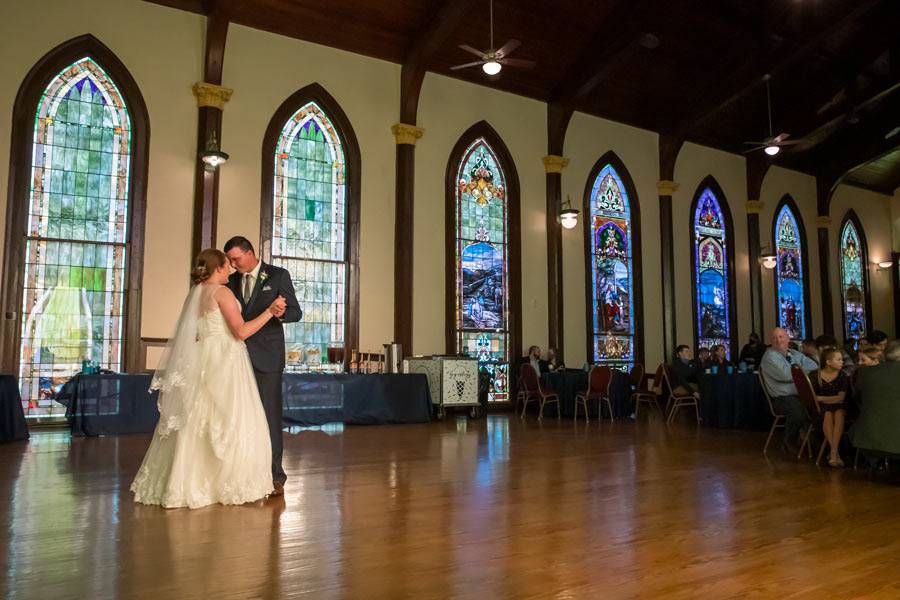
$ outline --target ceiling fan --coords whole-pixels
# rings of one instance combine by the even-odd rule
[[[463,44],[458,47],[477,56],[480,60],[451,67],[451,70],[458,70],[475,66],[481,66],[483,71],[488,75],[498,75],[503,65],[507,65],[517,67],[530,68],[534,66],[534,61],[521,59],[507,58],[513,51],[520,46],[521,42],[515,39],[509,39],[500,49],[495,49],[493,30],[493,0],[490,0],[490,50],[483,52],[471,46]]]
[[[800,144],[805,141],[801,139],[795,140],[788,140],[791,134],[784,132],[777,135],[773,135],[772,122],[772,113],[770,87],[771,76],[767,74],[762,77],[766,83],[769,135],[765,140],[753,142],[744,142],[744,144],[755,146],[743,152],[746,154],[763,148],[769,156],[774,156],[780,152],[781,147]]]

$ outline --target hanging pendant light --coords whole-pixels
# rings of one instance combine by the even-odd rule
[[[568,229],[572,229],[577,227],[579,211],[571,207],[571,201],[570,196],[567,195],[566,203],[562,206],[559,215],[559,219],[563,228]]]
[[[229,159],[229,155],[221,151],[218,144],[215,132],[213,131],[208,142],[205,150],[200,153],[200,158],[205,163],[207,170],[214,170],[220,165],[225,163]]]

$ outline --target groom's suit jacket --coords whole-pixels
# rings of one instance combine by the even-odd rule
[[[289,272],[283,268],[261,262],[257,279],[249,299],[242,298],[242,273],[234,272],[229,278],[228,286],[241,303],[243,320],[249,321],[257,317],[270,306],[277,296],[282,296],[286,302],[286,309],[282,318],[272,318],[256,333],[245,341],[253,367],[258,371],[268,373],[282,371],[285,367],[285,347],[283,323],[298,322],[302,316],[302,311],[296,298]]]

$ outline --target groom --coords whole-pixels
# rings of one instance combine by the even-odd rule
[[[242,316],[245,321],[252,320],[266,310],[278,296],[284,297],[284,303],[273,319],[269,320],[259,331],[245,341],[254,370],[256,380],[269,427],[272,453],[273,495],[283,495],[286,478],[282,465],[282,377],[285,364],[285,346],[283,324],[301,320],[302,312],[296,298],[289,272],[282,268],[264,263],[256,257],[253,246],[246,237],[236,236],[226,242],[224,249],[232,267],[237,270],[229,278],[228,286],[241,302]]]

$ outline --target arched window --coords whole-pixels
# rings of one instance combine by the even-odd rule
[[[859,339],[867,335],[871,328],[871,302],[869,294],[867,266],[868,262],[866,241],[861,224],[854,211],[850,210],[844,218],[841,228],[840,241],[841,301],[845,340],[850,338]]]
[[[263,197],[261,219],[262,258],[289,271],[304,315],[302,321],[285,326],[287,371],[317,371],[338,370],[349,357],[349,350],[358,347],[358,262],[360,154],[355,135],[346,116],[331,96],[319,84],[312,84],[295,93],[281,105],[270,122],[264,139],[263,162]]]
[[[774,274],[775,279],[777,320],[778,326],[785,329],[792,340],[802,340],[806,338],[810,329],[809,324],[807,266],[805,251],[805,231],[795,203],[789,196],[785,196],[776,209],[772,235],[776,249],[777,265]]]
[[[510,401],[511,360],[520,354],[518,318],[520,301],[519,214],[518,180],[512,160],[504,144],[490,126],[481,121],[464,133],[451,154],[447,172],[447,351],[477,357],[490,380],[488,398],[492,402]]]
[[[724,345],[729,356],[734,352],[735,321],[733,256],[731,216],[723,193],[715,180],[709,175],[698,188],[691,207],[692,243],[692,273],[694,317],[695,349]]]
[[[140,291],[148,129],[147,111],[134,81],[112,52],[91,36],[83,36],[61,45],[42,58],[25,78],[16,100],[14,116],[11,195],[8,212],[11,234],[7,240],[4,305],[17,307],[14,332],[4,327],[4,366],[15,360],[24,404],[28,417],[52,417],[64,414],[65,408],[51,400],[52,393],[88,360],[115,371],[137,368],[140,318]]]
[[[629,368],[642,357],[641,308],[642,295],[639,257],[640,247],[639,214],[636,191],[627,170],[614,153],[609,152],[596,163],[589,177],[584,199],[586,264],[588,300],[588,323],[592,323],[592,332],[588,341],[588,355],[593,363]]]

